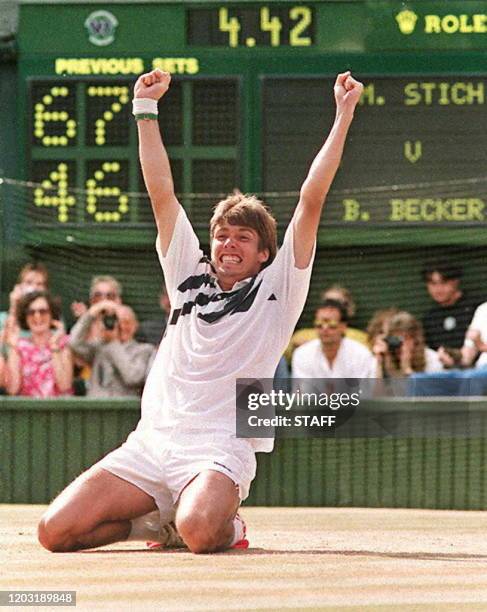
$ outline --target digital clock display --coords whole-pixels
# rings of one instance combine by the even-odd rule
[[[214,46],[234,48],[243,47],[252,48],[257,47],[270,47],[274,48],[285,47],[303,48],[310,47],[314,44],[314,13],[312,7],[301,5],[261,5],[250,7],[235,7],[228,5],[223,7],[189,9],[187,15],[187,41],[189,45],[200,46]]]

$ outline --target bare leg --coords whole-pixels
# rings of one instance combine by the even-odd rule
[[[38,530],[39,541],[46,548],[52,551],[71,551],[95,547],[127,539],[131,527],[130,520],[154,510],[156,506],[154,499],[136,486],[95,465],[72,482],[51,504],[41,519]]]
[[[191,551],[197,553],[215,552],[228,548],[234,535],[233,521],[240,502],[234,482],[224,474],[210,470],[202,472],[185,488],[181,494],[176,515],[176,528]]]

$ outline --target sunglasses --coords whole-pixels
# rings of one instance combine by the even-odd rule
[[[96,299],[97,300],[105,298],[106,299],[110,300],[114,300],[117,298],[117,294],[114,292],[107,292],[95,291],[91,296],[92,299]]]
[[[47,308],[31,308],[26,311],[26,315],[28,316],[32,316],[37,313],[42,316],[44,316],[48,314],[50,314],[50,310]]]
[[[340,321],[335,320],[331,319],[323,319],[315,321],[314,326],[317,329],[327,328],[334,329],[338,328],[340,325]]]

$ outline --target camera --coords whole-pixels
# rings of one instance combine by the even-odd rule
[[[113,331],[118,321],[117,315],[114,313],[107,313],[106,311],[102,311],[102,322],[106,330],[111,331]]]
[[[384,341],[386,344],[389,352],[393,352],[401,348],[404,339],[399,336],[392,335],[384,338]]]

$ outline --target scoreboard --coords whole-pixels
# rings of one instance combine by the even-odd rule
[[[329,226],[348,243],[378,240],[394,242],[401,231],[416,236],[420,230],[426,242],[439,239],[434,230],[444,226],[457,241],[469,241],[467,228],[487,225],[487,196],[485,170],[487,131],[487,73],[484,69],[487,44],[487,16],[484,3],[471,0],[447,3],[435,1],[389,2],[242,2],[98,4],[25,2],[21,5],[19,103],[21,145],[25,153],[24,178],[33,184],[27,217],[32,232],[69,231],[102,225],[124,238],[152,221],[138,162],[136,128],[131,113],[132,87],[138,75],[157,66],[174,74],[170,89],[160,104],[159,122],[170,157],[177,192],[197,227],[205,228],[214,202],[234,187],[264,195],[282,224],[287,223],[308,167],[332,123],[334,114],[333,87],[335,73],[349,68],[364,82],[365,88],[337,178],[328,199],[321,232]]]

